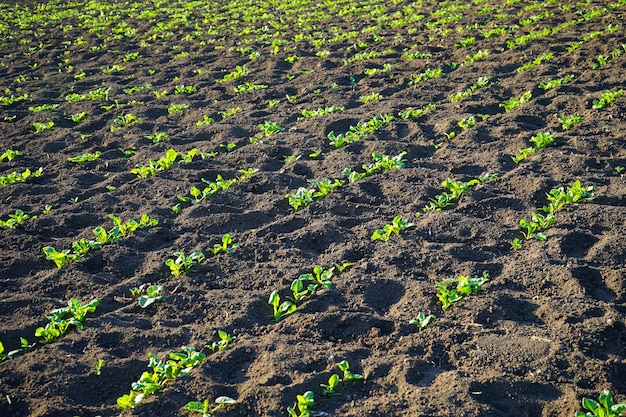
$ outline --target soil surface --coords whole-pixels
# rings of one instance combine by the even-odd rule
[[[621,167],[626,166],[624,96],[598,110],[592,106],[604,91],[624,88],[625,2],[509,1],[442,2],[430,1],[251,2],[159,1],[144,7],[141,2],[1,3],[0,152],[19,149],[21,156],[0,162],[0,176],[43,168],[40,176],[0,187],[1,220],[20,210],[31,216],[14,229],[0,228],[0,338],[6,353],[20,348],[20,337],[35,346],[0,363],[0,416],[181,416],[187,402],[229,396],[239,403],[215,412],[224,416],[287,416],[299,393],[314,392],[316,416],[533,416],[572,417],[584,396],[596,398],[602,389],[610,389],[619,401],[626,401],[626,186]],[[185,375],[170,381],[129,411],[115,404],[148,369],[149,352],[164,360],[185,345],[203,351],[208,359]],[[111,213],[126,222],[146,214],[159,221],[58,268],[43,252],[43,247],[72,251],[72,242],[94,239],[94,228],[114,229]],[[519,223],[547,204],[549,190],[570,187],[576,181],[593,188],[594,200],[563,206],[543,240],[524,238]],[[331,288],[319,288],[298,304],[296,312],[275,323],[268,298],[274,290],[287,300],[292,281],[320,266],[349,263],[353,266],[333,275]],[[81,330],[75,328],[46,344],[34,332],[48,323],[47,315],[75,298],[85,303],[96,297],[102,299]],[[489,276],[481,290],[444,310],[437,296],[437,283],[462,276],[478,277]],[[457,202],[441,210],[423,211],[442,192],[445,179],[467,182],[491,172],[499,177],[470,187]],[[322,179],[342,180],[344,184],[296,212],[285,196]],[[199,153],[188,163],[178,157],[171,168],[141,179],[130,170],[162,158],[169,148],[185,154],[195,147]],[[374,162],[372,154],[395,156],[403,154],[405,168],[382,171],[352,183],[343,170],[361,171]],[[344,147],[331,146],[327,134],[342,134],[387,113],[395,119]],[[340,396],[325,397],[320,389],[344,359],[365,381],[339,382]],[[176,278],[164,262],[176,252],[202,251],[207,258]],[[195,204],[178,201],[194,186],[203,189],[220,175],[235,184]],[[129,291],[144,284],[159,284],[167,298],[142,309]],[[516,163],[511,160],[539,133],[555,133],[555,143]],[[369,238],[398,215],[415,224],[385,242]],[[224,350],[213,353],[206,346],[217,341],[220,329],[237,338]],[[238,246],[230,253],[211,253],[226,233]],[[437,316],[423,330],[409,323],[420,312]],[[530,92],[530,100],[507,112],[501,104]],[[67,96],[107,90],[102,99],[73,101]],[[575,113],[583,121],[564,131],[558,118]],[[98,152],[99,158],[78,166],[67,158]],[[539,84],[571,75],[573,79],[546,91]],[[307,118],[301,112],[332,106],[338,111]],[[258,125],[278,122],[283,130],[267,136]],[[249,73],[238,79],[228,75],[245,65]],[[416,82],[420,75],[439,69],[438,76]],[[476,124],[463,129],[458,122],[473,116]],[[471,89],[480,77],[489,77],[489,85]],[[453,102],[448,96],[470,89],[464,98]],[[407,108],[426,110],[402,119]],[[55,124],[37,133],[35,122]],[[237,93],[236,86],[266,86]],[[238,170],[258,169],[248,180]],[[93,373],[97,360],[103,360],[100,376]],[[514,238],[522,240],[520,250],[510,248]],[[362,102],[375,92],[383,99]],[[119,149],[136,151],[126,158]]]

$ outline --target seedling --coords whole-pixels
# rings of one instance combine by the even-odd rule
[[[158,143],[162,141],[167,139],[169,137],[168,133],[164,132],[156,132],[152,135],[148,135],[144,137],[153,143]]]
[[[156,285],[152,285],[146,286],[146,284],[142,284],[135,293],[137,297],[141,292],[145,290],[145,295],[141,295],[138,301],[138,303],[141,308],[145,308],[154,303],[162,301],[166,299],[166,295],[159,295],[163,289],[162,286]]]
[[[11,229],[15,229],[21,225],[24,221],[29,219],[31,216],[18,209],[14,214],[8,214],[9,218],[6,221],[0,220],[0,228]],[[36,218],[37,216],[33,217]]]
[[[513,250],[517,250],[521,249],[522,245],[521,240],[518,238],[514,238],[511,243],[511,247]]]
[[[621,89],[614,92],[612,92],[609,90],[605,90],[601,95],[600,99],[594,99],[592,107],[594,109],[603,109],[609,104],[620,98],[625,90]]]
[[[285,164],[293,163],[299,160],[302,156],[303,155],[286,155],[285,157],[284,155],[284,160]]]
[[[363,104],[367,104],[367,103],[379,101],[383,99],[383,96],[377,92],[373,92],[373,93],[364,96],[360,96],[359,99]]]
[[[203,126],[208,125],[212,123],[214,123],[215,120],[212,118],[206,115],[203,115],[203,119],[196,122],[196,126]]]
[[[21,151],[8,149],[8,150],[1,154],[0,157],[0,162],[7,161],[12,161],[16,157],[22,155]]]
[[[401,231],[403,231],[408,228],[414,226],[414,224],[402,219],[400,215],[393,218],[392,224],[388,224],[384,225],[383,229],[379,229],[374,232],[371,237],[371,241],[377,240],[388,241],[392,234],[399,236]]]
[[[173,254],[176,258],[166,260],[165,265],[169,267],[172,275],[176,277],[187,271],[192,267],[198,263],[202,262],[205,258],[205,256],[202,252],[196,251],[187,256],[186,257],[182,251],[180,252],[176,252]]]
[[[33,128],[34,133],[40,133],[51,129],[55,125],[53,121],[51,121],[44,123],[38,122],[34,122],[32,126]]]
[[[5,176],[0,176],[0,188],[7,185],[16,183],[21,182],[26,182],[30,178],[35,177],[39,177],[43,172],[43,168],[40,168],[33,172],[29,169],[27,169],[21,173],[13,172]]]
[[[561,116],[558,120],[561,125],[562,130],[566,131],[570,129],[577,124],[581,123],[583,121],[583,117],[578,115],[573,114],[571,115],[565,115]]]
[[[415,86],[419,83],[428,80],[441,77],[442,73],[443,73],[442,69],[438,68],[439,69],[435,69],[427,68],[423,73],[415,74],[411,75],[411,81],[409,81],[408,86]]]
[[[510,98],[506,101],[499,105],[504,108],[505,112],[509,112],[527,102],[532,98],[532,91],[528,91],[524,93],[518,98],[514,97]]]
[[[100,151],[96,151],[95,153],[87,153],[73,157],[68,157],[68,162],[72,163],[78,166],[81,166],[88,162],[94,161],[100,157],[101,153]]]
[[[288,300],[282,301],[280,295],[278,291],[274,291],[270,294],[268,302],[273,308],[273,317],[275,322],[279,322],[282,318],[287,316],[293,313],[297,310],[297,306],[292,302]]]
[[[340,380],[339,375],[335,374],[333,374],[329,379],[327,384],[320,384],[320,385],[323,389],[322,393],[327,396],[330,397],[335,396],[339,396],[342,394],[338,392],[337,393],[336,389]]]
[[[223,143],[219,145],[220,147],[226,149],[227,152],[231,152],[233,150],[237,147],[237,144],[233,142],[229,143]]]
[[[615,404],[612,393],[608,390],[603,390],[600,394],[597,402],[589,398],[583,397],[582,402],[583,408],[589,411],[585,412],[577,411],[574,417],[619,417],[623,415],[626,410],[626,402]]]
[[[363,380],[365,379],[363,375],[359,374],[352,373],[349,369],[349,364],[347,360],[344,360],[337,364],[339,368],[343,373],[343,375],[341,379],[342,382],[357,381]]]
[[[229,255],[233,250],[239,246],[239,245],[233,242],[230,234],[224,234],[221,240],[221,244],[214,244],[212,249],[210,249],[213,255],[218,255],[221,251]]]
[[[52,260],[58,268],[60,268],[65,265],[68,261],[76,261],[78,256],[74,254],[70,254],[70,250],[62,250],[61,252],[57,252],[53,247],[47,246],[43,248],[43,251],[46,256],[46,260]]]
[[[226,350],[231,342],[233,342],[236,338],[230,335],[226,332],[222,330],[218,330],[218,336],[220,340],[218,342],[214,342],[210,345],[205,346],[213,352]]]
[[[485,271],[482,278],[471,278],[468,276],[461,276],[457,279],[445,279],[437,285],[437,296],[441,303],[443,308],[446,309],[455,304],[463,298],[482,290],[482,285],[488,281],[489,274]]]
[[[122,148],[118,148],[122,154],[123,157],[128,158],[135,154],[137,152],[133,149],[130,149],[126,150]]]
[[[314,394],[312,391],[308,391],[301,395],[297,395],[296,404],[292,407],[287,407],[287,410],[290,416],[291,417],[310,417],[312,410],[309,409],[310,406],[314,405]]]
[[[169,106],[168,110],[168,114],[174,114],[188,109],[191,107],[187,104],[175,103],[173,103]]]
[[[416,318],[410,321],[409,324],[414,325],[419,329],[422,329],[429,325],[432,320],[436,318],[436,316],[431,314],[427,316],[422,312],[419,312]]]
[[[226,405],[237,404],[237,401],[229,397],[221,396],[216,399],[215,402],[218,405],[212,408],[211,408],[207,399],[203,402],[190,402],[185,405],[185,410],[202,413],[202,417],[212,417],[214,413]]]
[[[101,375],[102,368],[104,364],[104,360],[102,359],[98,359],[94,365],[92,372],[94,375],[99,376]]]
[[[85,121],[89,119],[91,117],[87,115],[86,112],[81,112],[79,113],[78,113],[70,115],[68,119],[77,124]]]
[[[176,94],[184,94],[189,95],[194,93],[197,92],[197,88],[191,85],[179,85],[175,87],[174,92]]]
[[[285,130],[278,122],[265,121],[263,124],[259,124],[258,127],[261,132],[267,137],[271,136],[277,133],[281,132]]]

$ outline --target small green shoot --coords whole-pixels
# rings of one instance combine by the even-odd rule
[[[587,412],[576,411],[575,417],[619,417],[623,415],[626,410],[626,402],[616,404],[612,394],[609,390],[603,390],[600,394],[597,402],[594,400],[589,398],[583,397],[582,402],[583,407]]]
[[[364,380],[365,378],[363,375],[359,374],[352,373],[349,369],[349,364],[347,360],[344,360],[337,364],[339,368],[343,373],[343,375],[341,379],[342,382],[357,381]]]
[[[416,326],[418,329],[422,329],[429,325],[432,320],[436,318],[436,316],[431,314],[427,316],[422,312],[419,312],[416,318],[410,321],[409,324]]]
[[[205,255],[202,252],[196,251],[187,256],[186,257],[182,251],[180,252],[176,252],[173,254],[175,258],[171,258],[166,260],[165,265],[169,267],[170,271],[173,276],[177,277],[190,269],[195,265],[201,262],[205,259]]]
[[[371,237],[371,241],[378,240],[387,241],[393,235],[399,236],[401,231],[403,231],[410,227],[414,227],[414,224],[402,219],[401,215],[394,217],[392,224],[388,224],[384,225],[383,229],[379,229],[374,232]]]
[[[482,285],[488,281],[489,275],[486,271],[481,278],[471,278],[468,276],[461,276],[457,279],[453,278],[445,279],[437,285],[437,297],[440,301],[444,309],[448,308],[464,298],[482,290]]]
[[[221,396],[216,399],[215,402],[218,405],[212,408],[210,407],[208,399],[203,402],[195,402],[197,401],[190,402],[185,405],[185,410],[195,412],[202,413],[202,417],[212,417],[214,413],[226,405],[237,404],[237,401],[229,397]]]

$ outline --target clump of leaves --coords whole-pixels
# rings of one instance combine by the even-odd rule
[[[391,156],[374,153],[372,155],[375,162],[369,165],[362,165],[363,172],[354,171],[348,168],[344,169],[343,173],[347,176],[350,183],[353,183],[362,179],[384,171],[401,169],[405,167],[405,161],[404,157],[408,152],[402,152],[395,156]]]
[[[600,394],[597,402],[594,400],[589,398],[583,397],[582,402],[582,408],[589,411],[586,412],[577,411],[574,417],[619,417],[623,415],[626,410],[626,402],[616,403],[612,394],[609,390],[603,390]]]
[[[129,126],[139,123],[143,120],[131,113],[127,113],[120,116],[114,119],[114,123],[110,128],[111,132],[113,132],[123,128]]]
[[[219,341],[218,341],[206,346],[209,349],[213,352],[226,350],[231,342],[233,342],[236,338],[233,336],[222,330],[218,330]]]
[[[524,104],[529,101],[532,97],[532,91],[528,91],[524,93],[518,98],[516,97],[511,97],[506,101],[499,105],[504,108],[505,112],[509,112],[518,107]]]
[[[15,229],[21,225],[25,221],[32,217],[21,210],[17,209],[14,214],[9,214],[8,216],[9,218],[5,221],[0,219],[0,228],[9,229]]]
[[[203,362],[206,358],[206,355],[190,347],[182,346],[182,352],[172,352],[169,356],[169,360],[163,361],[157,358],[151,353],[148,354],[150,360],[148,365],[152,370],[152,372],[144,372],[138,380],[132,383],[130,393],[122,396],[117,399],[118,406],[123,409],[134,408],[142,401],[145,396],[153,394],[160,389],[169,381],[171,381],[180,376],[187,376],[192,369]]]
[[[519,149],[519,156],[513,156],[512,160],[517,164],[539,149],[545,148],[549,146],[554,144],[556,137],[553,133],[540,132],[529,140],[535,145],[530,147]]]
[[[486,271],[481,278],[471,278],[468,276],[461,276],[458,278],[445,279],[437,285],[437,297],[440,301],[444,309],[448,308],[464,298],[482,290],[482,285],[488,281],[489,275]]]
[[[613,102],[623,95],[624,90],[621,89],[613,92],[609,90],[605,90],[601,95],[600,99],[593,99],[592,109],[603,109],[609,104]]]
[[[468,192],[470,188],[477,185],[497,178],[500,174],[490,174],[486,174],[466,182],[448,179],[441,183],[443,187],[448,189],[450,192],[445,192],[433,198],[429,204],[422,209],[425,212],[442,210],[452,205],[457,204],[462,195]]]
[[[561,125],[562,130],[566,131],[570,129],[577,124],[581,123],[583,121],[583,117],[578,115],[573,114],[571,115],[565,115],[561,116],[558,120]]]
[[[0,162],[4,162],[5,160],[10,162],[11,161],[16,157],[22,155],[21,151],[8,149],[8,150],[1,154],[0,157]]]
[[[419,312],[416,318],[410,321],[409,324],[416,326],[418,329],[422,329],[426,327],[430,324],[430,322],[436,318],[436,316],[431,314],[427,316],[423,312]]]
[[[44,122],[34,122],[32,126],[33,128],[34,133],[39,133],[52,129],[52,127],[56,124],[52,121],[51,121],[43,123]]]
[[[183,251],[173,253],[174,258],[170,258],[166,260],[165,265],[169,267],[170,271],[173,276],[177,277],[192,268],[196,264],[201,262],[205,259],[205,255],[201,252],[195,251],[186,257]]]
[[[166,296],[161,294],[163,287],[159,285],[153,285],[143,284],[136,289],[135,294],[139,296],[138,304],[141,308],[145,308],[156,302],[160,302],[165,300]]]
[[[21,173],[17,172],[11,173],[5,176],[0,176],[0,187],[20,182],[25,182],[29,179],[34,177],[35,178],[40,177],[43,172],[43,168],[40,168],[33,172],[28,168]]]
[[[94,312],[100,301],[100,298],[95,298],[87,304],[83,304],[80,300],[73,298],[68,302],[68,307],[66,307],[51,311],[47,317],[49,321],[46,326],[37,328],[35,332],[35,336],[40,338],[43,343],[49,343],[55,339],[62,336],[69,330],[70,326],[73,326],[80,330],[83,329],[87,314]]]
[[[298,188],[295,193],[287,194],[286,197],[290,206],[294,211],[298,211],[303,208],[311,204],[314,200],[323,198],[331,192],[344,184],[344,181],[336,179],[333,180],[329,179],[324,179],[322,180],[310,180],[310,183],[316,188],[309,189],[302,187]]]
[[[287,410],[290,416],[291,417],[310,417],[312,412],[309,407],[313,406],[315,402],[314,399],[314,394],[312,391],[308,391],[301,395],[297,395],[296,400],[296,404],[292,407],[287,407]]]
[[[378,240],[387,241],[393,235],[399,236],[401,231],[414,226],[414,224],[402,219],[401,215],[395,216],[391,224],[385,224],[383,229],[379,229],[375,230],[371,237],[371,241]]]
[[[212,417],[215,412],[227,405],[232,405],[237,404],[237,401],[229,397],[224,396],[220,396],[214,401],[218,406],[211,407],[208,400],[206,400],[203,402],[195,402],[197,401],[190,402],[185,405],[185,410],[202,413],[202,417]]]
[[[545,241],[548,237],[542,232],[556,223],[556,213],[562,209],[565,205],[581,202],[590,201],[594,198],[593,187],[583,187],[579,181],[575,181],[571,186],[566,189],[562,187],[552,189],[547,195],[549,204],[540,208],[536,212],[531,215],[531,220],[520,219],[519,224],[522,229],[521,232],[526,240],[534,239]],[[521,248],[521,240],[518,238],[511,243],[512,248],[516,250]],[[539,211],[542,211],[547,214],[540,214]]]
[[[234,243],[230,234],[225,234],[222,238],[220,244],[214,244],[210,251],[214,254],[212,255],[217,255],[222,252],[229,254],[240,245]]]
[[[97,151],[93,153],[87,153],[80,155],[79,155],[72,157],[68,157],[68,162],[69,162],[78,166],[81,166],[88,162],[90,162],[94,161],[100,157],[101,155],[101,151]]]

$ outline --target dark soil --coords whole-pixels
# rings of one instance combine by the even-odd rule
[[[493,1],[454,10],[462,2],[329,2],[327,7],[304,1],[302,7],[265,4],[265,17],[246,23],[233,5],[170,1],[149,4],[106,1],[102,2],[1,4],[0,83],[6,97],[28,94],[28,99],[0,107],[0,152],[15,148],[23,155],[0,163],[0,175],[44,168],[41,177],[0,188],[2,221],[19,209],[32,216],[16,229],[0,229],[0,339],[7,352],[19,348],[21,336],[35,345],[31,351],[0,363],[0,416],[186,416],[185,403],[227,395],[239,403],[215,413],[224,416],[285,416],[299,394],[313,390],[319,416],[528,416],[573,417],[583,396],[596,398],[601,390],[610,389],[619,401],[626,400],[626,186],[619,167],[626,166],[624,96],[602,109],[591,108],[603,91],[623,88],[625,55],[610,56],[624,44],[625,4],[600,1],[586,3]],[[177,379],[127,412],[115,403],[147,369],[149,352],[163,359],[184,345],[204,350],[208,359],[188,376]],[[147,214],[160,222],[58,268],[44,256],[44,246],[67,249],[98,226],[113,228],[109,213],[126,220]],[[295,213],[284,197],[313,180],[345,178],[343,171],[371,164],[373,153],[394,156],[406,151],[406,167],[348,183]],[[329,266],[348,261],[354,265],[333,279],[333,286],[313,294],[291,315],[274,324],[268,298],[275,289],[286,298],[291,282],[317,265]],[[546,204],[548,191],[577,182],[594,187],[595,200],[564,207],[544,242],[523,237],[518,223]],[[85,325],[45,345],[33,335],[49,313],[75,298],[87,302],[96,296],[102,301]],[[444,311],[436,296],[437,284],[446,278],[477,277],[490,274],[481,292]],[[194,186],[204,188],[201,179],[235,178],[246,168],[259,169],[255,176],[195,205],[181,203],[177,217],[169,209]],[[499,173],[498,178],[470,188],[457,204],[440,211],[422,212],[447,178],[466,182],[485,173]],[[218,154],[183,162],[144,180],[129,172],[137,165],[161,158],[168,149]],[[326,137],[386,113],[396,119],[370,136],[336,150]],[[352,371],[366,376],[365,382],[340,383],[341,396],[325,398],[320,388],[346,359]],[[164,262],[178,252],[202,251],[208,259],[175,278]],[[129,290],[144,284],[161,284],[168,299],[142,310]],[[539,132],[555,132],[556,146],[540,149],[517,165],[510,159]],[[399,214],[416,225],[385,243],[369,237]],[[507,41],[570,21],[572,25],[508,49]],[[493,82],[462,101],[450,102],[448,95],[468,89],[482,75]],[[67,102],[66,95],[111,88],[106,100]],[[203,347],[217,340],[217,329],[237,337],[227,350],[214,353]],[[213,256],[210,250],[227,232],[239,246],[232,253]],[[301,110],[343,105],[344,111],[300,121]],[[499,104],[531,90],[533,99],[508,113]],[[442,68],[442,76],[408,87],[411,75]],[[420,311],[438,316],[425,330],[408,324]],[[259,124],[278,121],[285,131],[261,139]],[[538,83],[574,74],[571,82],[544,92]],[[572,113],[583,117],[583,122],[564,132],[558,118]],[[245,63],[250,72],[243,79],[215,82]],[[401,119],[400,110],[436,105],[418,118]],[[117,117],[131,113],[142,121],[111,131]],[[523,72],[515,69],[550,51],[553,59]],[[100,151],[101,157],[78,167],[67,158]],[[380,57],[343,64],[356,54],[391,49]],[[248,81],[268,88],[237,94],[233,88]],[[490,52],[486,59],[454,67],[479,50]],[[463,132],[456,122],[474,115],[479,123]],[[34,134],[32,123],[54,121],[54,128]],[[406,60],[404,51],[430,53],[431,58]],[[384,99],[363,105],[359,97],[379,92]],[[66,117],[85,111],[90,120],[76,124]],[[329,15],[318,21],[293,23],[322,11]],[[163,131],[170,137],[156,144],[145,137]],[[366,77],[366,68],[382,68],[391,63],[391,70]],[[399,26],[390,22],[420,14],[425,17]],[[191,95],[173,93],[181,85],[197,87]],[[28,108],[57,103],[54,109],[35,113]],[[125,70],[103,74],[102,66],[125,66]],[[187,110],[169,114],[171,104],[187,104]],[[599,54],[610,58],[605,65],[592,69]],[[238,106],[240,112],[225,119],[219,113]],[[485,37],[486,30],[504,27],[506,33]],[[101,375],[91,373],[97,360],[104,360]],[[148,88],[129,95],[123,90],[148,84]],[[510,249],[513,238],[522,238],[521,250]],[[585,39],[579,48],[568,52],[569,43]],[[102,106],[127,103],[137,102],[107,111]],[[458,14],[461,20],[432,24]],[[125,159],[119,148],[137,150]],[[474,45],[454,46],[472,36]],[[272,40],[285,40],[273,54]],[[324,152],[319,158],[308,157],[318,147]],[[198,127],[204,115],[215,121]],[[310,40],[327,39],[318,49]],[[102,29],[87,32],[85,22]],[[286,164],[287,155],[302,157]],[[169,93],[156,99],[155,90]]]

